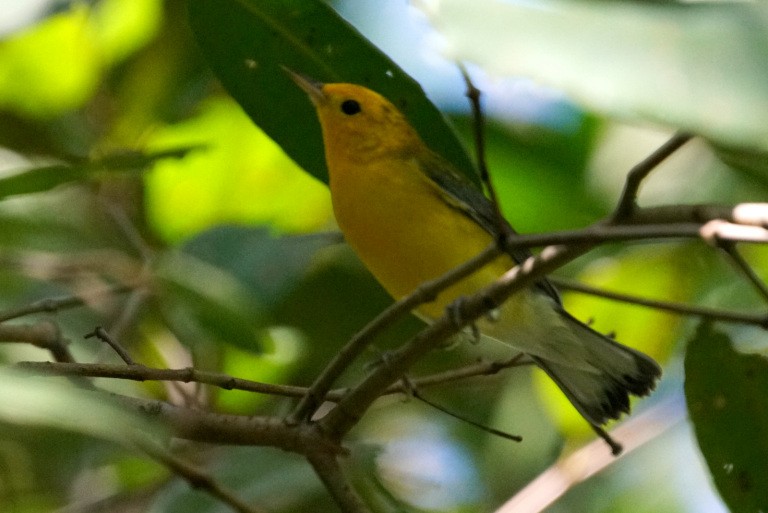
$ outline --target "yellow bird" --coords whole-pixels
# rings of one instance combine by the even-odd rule
[[[374,276],[396,300],[406,296],[425,281],[435,279],[480,253],[498,237],[499,230],[492,203],[447,161],[428,148],[402,113],[382,95],[361,86],[342,83],[322,84],[287,70],[292,79],[308,94],[317,112],[322,129],[334,214],[346,240]],[[629,394],[645,395],[651,391],[662,371],[653,359],[598,333],[565,312],[556,289],[544,278],[534,287],[513,295],[492,318],[479,320],[477,326],[484,337],[495,339],[527,354],[551,377],[585,419],[596,427],[629,411]],[[531,254],[526,251],[516,251],[501,257],[440,294],[436,300],[418,307],[416,314],[428,321],[439,318],[454,299],[475,293]]]

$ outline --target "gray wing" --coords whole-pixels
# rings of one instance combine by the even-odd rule
[[[474,221],[497,240],[500,236],[500,229],[494,207],[490,200],[471,182],[461,174],[447,161],[438,155],[431,153],[428,158],[420,160],[420,166],[425,175],[435,182],[446,195],[449,204]],[[536,283],[537,288],[552,298],[557,304],[561,304],[561,299],[557,290],[547,279],[543,278]],[[533,254],[525,248],[516,248],[507,251],[516,263],[520,264]],[[511,233],[517,233],[506,220],[502,220],[506,229]]]

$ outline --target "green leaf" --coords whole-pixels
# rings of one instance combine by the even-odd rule
[[[85,390],[59,379],[31,377],[21,372],[0,368],[0,422],[26,426],[41,426],[62,429],[124,444],[131,444],[132,436],[149,435],[162,435],[163,431],[160,427],[129,411],[110,399],[106,394]]]
[[[442,115],[426,97],[419,85],[324,3],[317,0],[188,0],[191,26],[209,64],[230,93],[256,123],[308,172],[327,182],[327,176],[319,126],[311,103],[280,67],[285,66],[321,81],[357,83],[375,90],[389,99],[403,111],[431,148],[443,155],[469,176],[474,178],[473,167],[460,143]]]
[[[742,354],[732,349],[730,338],[704,322],[688,345],[685,361],[685,391],[690,415],[699,445],[721,496],[733,512],[749,512],[768,511],[768,417],[768,360],[762,356]]]
[[[257,310],[241,284],[227,272],[180,252],[169,252],[164,255],[156,265],[154,277],[159,288],[159,307],[165,321],[177,337],[190,346],[221,343],[228,343],[252,352],[261,352],[261,339],[258,328]]]
[[[170,158],[181,158],[196,147],[187,147],[152,153],[147,153],[128,151],[108,155],[99,160],[69,165],[64,163],[48,165],[24,170],[0,179],[0,199],[15,195],[43,192],[64,184],[86,180],[100,175],[106,172],[133,172],[142,171],[152,164],[161,159]]]
[[[224,448],[216,453],[221,457],[206,465],[208,473],[242,500],[250,504],[258,505],[270,511],[334,511],[329,499],[321,492],[321,484],[309,465],[301,458],[288,458],[279,451],[248,447]],[[181,479],[172,481],[154,497],[152,504],[145,510],[151,513],[219,513],[232,512],[231,508],[204,491],[194,489]]]
[[[233,226],[221,226],[205,232],[184,245],[183,251],[230,273],[249,289],[260,303],[266,307],[276,304],[282,297],[304,274],[317,251],[322,248],[341,241],[340,233],[320,233],[305,235],[274,237],[266,228],[253,228]]]
[[[768,5],[761,3],[743,3],[575,2],[544,0],[535,3],[518,2],[443,0],[430,13],[433,22],[445,37],[447,50],[453,58],[474,62],[493,73],[508,76],[528,76],[559,89],[584,106],[609,115],[637,120],[649,120],[674,127],[679,127],[731,145],[768,148],[768,25]]]

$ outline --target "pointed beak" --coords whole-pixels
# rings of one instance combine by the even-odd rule
[[[326,97],[322,90],[323,83],[313,80],[286,67],[281,65],[282,68],[297,85],[308,94],[312,103],[316,106],[323,102],[326,98]]]

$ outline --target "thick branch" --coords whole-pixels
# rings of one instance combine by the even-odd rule
[[[291,452],[307,455],[320,451],[331,453],[341,453],[342,449],[322,435],[311,425],[303,424],[288,427],[280,418],[264,416],[248,416],[218,413],[172,405],[161,401],[140,399],[114,394],[109,394],[113,399],[153,421],[157,421],[168,428],[174,437],[200,442],[231,445],[264,446],[279,448]]]

